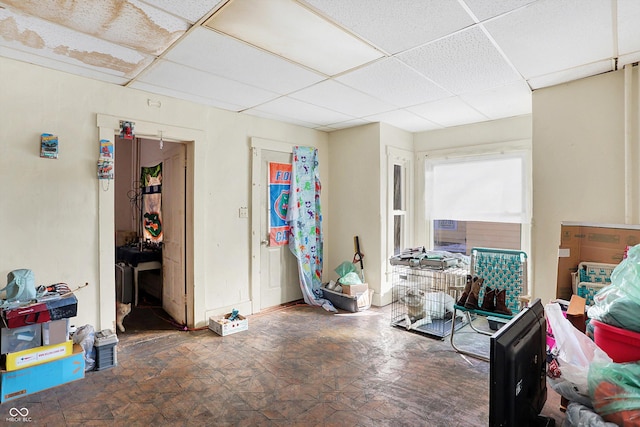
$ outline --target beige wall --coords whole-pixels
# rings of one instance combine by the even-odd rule
[[[331,206],[327,216],[331,225],[332,235],[329,244],[331,256],[325,258],[325,274],[329,274],[329,279],[337,279],[334,269],[341,263],[352,260],[354,255],[354,236],[359,236],[360,248],[364,255],[365,278],[370,288],[374,290],[373,305],[385,305],[391,303],[391,282],[389,259],[393,250],[393,241],[388,228],[388,168],[389,156],[401,155],[413,159],[413,134],[386,124],[378,123],[333,132],[329,135],[330,159]],[[412,235],[411,224],[409,224],[408,237],[412,245]],[[406,210],[413,211],[413,197]]]
[[[363,259],[366,280],[378,296],[380,289],[380,261],[377,256],[381,243],[380,235],[381,219],[379,196],[381,191],[380,182],[380,124],[373,124],[332,132],[329,138],[330,152],[329,159],[330,169],[329,184],[332,189],[330,207],[324,217],[330,225],[332,232],[331,240],[324,242],[330,249],[330,255],[324,257],[324,271],[327,279],[338,279],[335,268],[345,261],[352,261],[354,254],[354,236],[359,236],[361,252],[365,255]]]
[[[148,130],[168,126],[199,136],[192,146],[194,157],[194,255],[195,319],[198,325],[205,324],[208,315],[221,313],[233,307],[250,308],[250,221],[238,217],[238,207],[251,205],[251,137],[319,147],[325,239],[324,280],[335,278],[334,267],[353,257],[353,236],[360,235],[367,279],[377,293],[374,304],[388,303],[387,202],[387,158],[390,147],[416,153],[414,171],[413,245],[423,245],[427,238],[424,219],[421,152],[450,149],[460,152],[512,141],[533,141],[533,294],[546,300],[554,297],[560,222],[575,221],[611,223],[638,222],[638,185],[625,172],[625,110],[632,114],[631,170],[638,171],[637,115],[638,72],[629,77],[633,102],[625,109],[624,71],[615,72],[533,92],[533,115],[415,134],[411,134],[380,123],[328,133],[230,112],[85,79],[7,59],[0,59],[0,196],[3,204],[0,213],[0,277],[17,268],[33,268],[38,284],[65,282],[74,287],[87,282],[90,286],[77,292],[79,303],[78,325],[88,323],[100,328],[113,327],[113,270],[105,267],[113,258],[113,190],[102,187],[96,178],[99,132],[96,123],[97,113],[145,123]],[[60,157],[56,160],[39,158],[39,134],[46,132],[60,136]],[[147,99],[161,100],[162,108],[148,107]]]
[[[115,316],[113,291],[114,269],[103,266],[113,259],[113,244],[105,244],[115,229],[111,219],[111,232],[105,232],[109,216],[113,219],[113,188],[102,187],[96,177],[99,131],[96,125],[97,113],[145,123],[197,132],[204,137],[195,143],[195,254],[196,322],[201,327],[212,313],[221,313],[233,307],[250,307],[250,221],[237,215],[239,207],[250,206],[250,137],[255,136],[273,140],[318,147],[323,185],[323,202],[327,202],[330,186],[328,175],[328,135],[324,132],[229,112],[78,77],[7,59],[0,59],[0,200],[0,233],[3,243],[0,250],[0,278],[15,268],[31,268],[38,284],[65,282],[74,287],[87,282],[89,286],[77,292],[79,303],[77,325],[90,324],[97,328],[112,328]],[[60,140],[60,154],[57,160],[39,158],[39,135],[45,132],[57,134]],[[148,98],[161,101],[161,108],[147,106]]]
[[[625,200],[638,202],[637,186],[633,193],[625,197],[625,133],[625,72],[621,70],[545,89],[538,90],[533,93],[533,219],[533,233],[534,293],[545,301],[555,297],[558,249],[560,242],[560,226],[563,221],[573,221],[595,223],[624,224],[627,220],[637,222],[638,218],[625,218]],[[635,70],[630,94],[637,104],[638,88],[638,76]],[[636,110],[630,112],[634,130],[638,123]],[[638,171],[638,157],[633,157],[632,169]],[[637,137],[630,143],[637,150]]]

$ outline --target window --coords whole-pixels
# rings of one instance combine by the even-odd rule
[[[486,247],[527,250],[530,217],[529,162],[528,151],[512,151],[497,154],[473,155],[452,158],[427,156],[425,163],[425,210],[431,236],[433,249],[468,254],[473,247]]]
[[[408,195],[412,194],[412,184],[411,180],[412,172],[412,153],[392,147],[387,147],[387,171],[388,189],[387,206],[388,212],[387,227],[388,231],[387,238],[388,257],[399,253],[410,244],[412,230],[410,216],[413,205],[411,197]]]
[[[484,247],[520,250],[522,246],[521,240],[522,228],[521,224],[513,223],[470,221],[438,220],[433,220],[433,249],[455,253],[470,254],[470,250],[474,247]]]
[[[404,224],[406,216],[405,201],[403,190],[403,170],[402,166],[398,164],[393,164],[393,232],[394,255],[400,253],[404,246]]]

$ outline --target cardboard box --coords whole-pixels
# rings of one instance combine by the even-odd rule
[[[210,329],[219,335],[225,336],[239,332],[248,330],[248,319],[239,314],[237,319],[233,321],[229,320],[231,313],[226,313],[222,319],[218,318],[214,316],[210,317],[209,322],[209,329]]]
[[[640,243],[640,227],[629,225],[602,225],[567,223],[561,225],[561,235],[559,251],[557,283],[556,297],[569,300],[573,294],[572,277],[581,262],[592,262],[612,264],[619,264],[622,260],[626,248]]]
[[[366,283],[362,284],[357,284],[349,285],[341,284],[342,289],[342,293],[349,295],[356,295],[366,293],[368,292],[368,285],[369,284]]]
[[[84,358],[84,353],[81,346],[77,344],[73,345],[73,353],[67,356],[50,362],[13,371],[0,371],[0,402],[2,403],[73,381],[84,378],[85,363]]]
[[[569,304],[566,314],[567,319],[570,321],[573,326],[585,334],[586,328],[586,299],[577,295],[572,295]]]
[[[73,342],[70,340],[63,343],[46,346],[42,346],[31,349],[13,353],[9,353],[5,355],[5,371],[12,371],[49,362],[72,354],[73,348]]]
[[[373,290],[367,289],[365,292],[356,294],[357,300],[357,304],[359,309],[366,309],[370,307],[373,293]]]

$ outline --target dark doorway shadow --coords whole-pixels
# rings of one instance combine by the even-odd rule
[[[139,293],[139,302],[137,306],[132,304],[132,309],[130,314],[125,317],[123,324],[125,328],[125,332],[117,332],[120,334],[132,334],[149,331],[160,330],[183,330],[181,325],[177,324],[173,318],[163,310],[161,300],[142,290]]]

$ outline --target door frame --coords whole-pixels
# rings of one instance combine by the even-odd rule
[[[252,181],[251,194],[251,291],[252,314],[260,312],[261,306],[261,284],[260,277],[261,255],[261,241],[263,236],[259,235],[261,231],[260,202],[261,191],[267,191],[261,186],[262,174],[262,150],[274,151],[285,153],[292,153],[296,144],[280,141],[271,140],[257,137],[251,137],[251,146],[252,160],[251,177]]]
[[[97,125],[99,132],[99,139],[113,140],[115,134],[120,133],[120,120],[132,121],[135,125],[135,135],[142,138],[159,140],[161,135],[164,140],[185,143],[187,151],[186,204],[186,242],[185,246],[186,260],[186,292],[187,326],[191,328],[200,326],[196,320],[195,313],[205,313],[205,302],[204,287],[197,284],[204,283],[204,241],[195,234],[195,228],[203,226],[204,220],[198,212],[203,212],[204,199],[197,196],[197,182],[203,182],[201,175],[205,168],[197,166],[206,164],[204,145],[204,131],[124,117],[119,117],[103,114],[97,114]],[[102,187],[98,195],[98,201],[99,291],[100,297],[97,308],[99,315],[100,329],[115,329],[115,277],[114,273],[115,253],[115,187],[100,181],[96,184]],[[206,323],[206,319],[199,319],[202,324]]]

